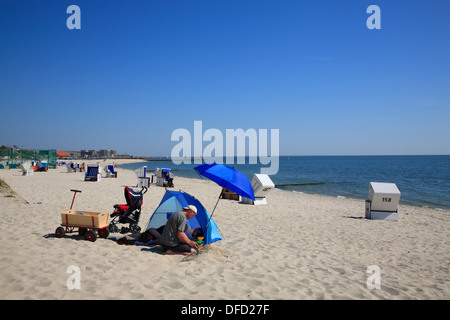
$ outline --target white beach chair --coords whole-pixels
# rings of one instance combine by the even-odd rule
[[[255,200],[254,200],[241,196],[241,203],[245,203],[257,205],[262,205],[267,204],[267,198],[266,200],[267,195],[271,190],[275,188],[275,185],[270,177],[266,174],[257,174],[259,173],[253,175],[252,184],[253,192],[255,196]]]
[[[7,161],[2,161],[1,163],[4,169],[10,169],[10,168]]]
[[[34,171],[33,172],[33,167],[31,161],[26,161],[20,165],[21,171],[22,169],[22,174],[23,176],[27,176],[32,175]]]
[[[266,198],[269,192],[275,188],[275,185],[268,175],[264,174],[255,174],[252,180],[252,185],[254,192],[255,200],[253,201],[255,205],[267,204],[267,202]]]
[[[150,178],[146,176],[147,166],[143,166],[135,170],[135,173],[137,177],[137,187],[141,188],[144,187],[148,188],[150,184]]]
[[[369,187],[369,199],[365,203],[365,217],[368,219],[383,220],[387,220],[398,221],[398,206],[401,194],[395,183],[388,183],[370,182]]]
[[[249,199],[250,198],[241,197],[241,202],[256,205],[266,205],[267,203],[266,196],[271,190],[275,188],[275,185],[268,175],[264,174],[254,174],[252,181],[252,187],[254,192],[255,200]]]
[[[114,170],[114,166],[112,165],[106,165],[104,168],[105,173],[105,177],[108,178],[117,178],[117,172]]]
[[[75,170],[73,163],[66,163],[67,171],[68,173],[72,173],[76,171]]]
[[[158,168],[155,170],[156,184],[158,186],[164,187],[167,185],[166,176],[165,172],[172,170],[169,168]]]

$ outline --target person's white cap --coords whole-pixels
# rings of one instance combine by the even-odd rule
[[[197,212],[197,208],[193,205],[188,205],[187,207],[183,207],[183,209],[188,210],[188,209],[194,211],[196,214]]]

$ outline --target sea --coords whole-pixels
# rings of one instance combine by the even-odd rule
[[[450,210],[450,155],[419,155],[415,156],[279,156],[279,172],[269,176],[277,188],[288,191],[364,200],[369,197],[369,182],[380,182],[395,183],[401,193],[400,204],[428,207]],[[119,165],[119,168],[136,169],[145,165],[148,172],[153,172],[158,168],[170,168],[175,176],[174,182],[176,186],[176,176],[199,179],[206,179],[198,174],[193,168],[201,164],[187,163],[175,164],[168,158],[152,158],[151,161],[139,162]],[[246,175],[250,181],[255,173],[261,173],[261,168],[271,166],[261,164],[258,160],[256,164],[250,164],[249,158],[240,159],[242,163],[236,158],[231,163],[223,162]]]

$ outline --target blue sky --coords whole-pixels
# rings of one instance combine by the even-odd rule
[[[38,1],[0,0],[0,144],[36,149],[80,150],[85,149],[111,149],[135,155],[169,155],[176,143],[170,140],[172,132],[179,127],[193,132],[194,120],[202,120],[204,129],[280,129],[280,155],[450,154],[450,0],[411,1],[351,0],[334,1],[266,0],[154,0],[130,1],[70,0]],[[81,30],[68,30],[66,8],[73,3],[81,8]],[[368,5],[377,4],[381,10],[381,30],[369,30],[366,25]]]

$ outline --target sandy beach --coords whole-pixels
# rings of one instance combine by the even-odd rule
[[[201,249],[199,254],[186,257],[161,255],[156,247],[119,245],[110,239],[99,239],[95,242],[90,242],[72,234],[60,239],[54,236],[55,229],[61,224],[61,213],[70,208],[73,195],[70,189],[83,190],[75,198],[74,209],[78,210],[113,213],[113,204],[124,203],[124,186],[136,186],[136,178],[133,171],[118,168],[118,178],[103,178],[98,182],[84,182],[84,173],[68,173],[64,166],[37,173],[24,177],[18,169],[0,170],[0,178],[13,190],[3,187],[0,194],[1,221],[0,228],[0,299],[227,299],[240,300],[293,299],[450,299],[450,239],[450,211],[400,205],[398,222],[369,220],[364,218],[364,201],[274,190],[267,197],[268,204],[263,206],[246,205],[232,200],[220,200],[213,217],[225,239]],[[181,189],[198,198],[211,213],[221,189],[212,181],[175,177],[175,190]],[[140,226],[144,229],[149,218],[162,199],[165,189],[152,185],[144,197]],[[81,277],[81,289],[68,289],[69,266],[79,267]],[[367,273],[369,266],[377,266],[380,271],[380,288],[369,288],[367,282],[372,273]],[[101,161],[100,166],[110,163]],[[127,160],[114,160],[119,163]]]

